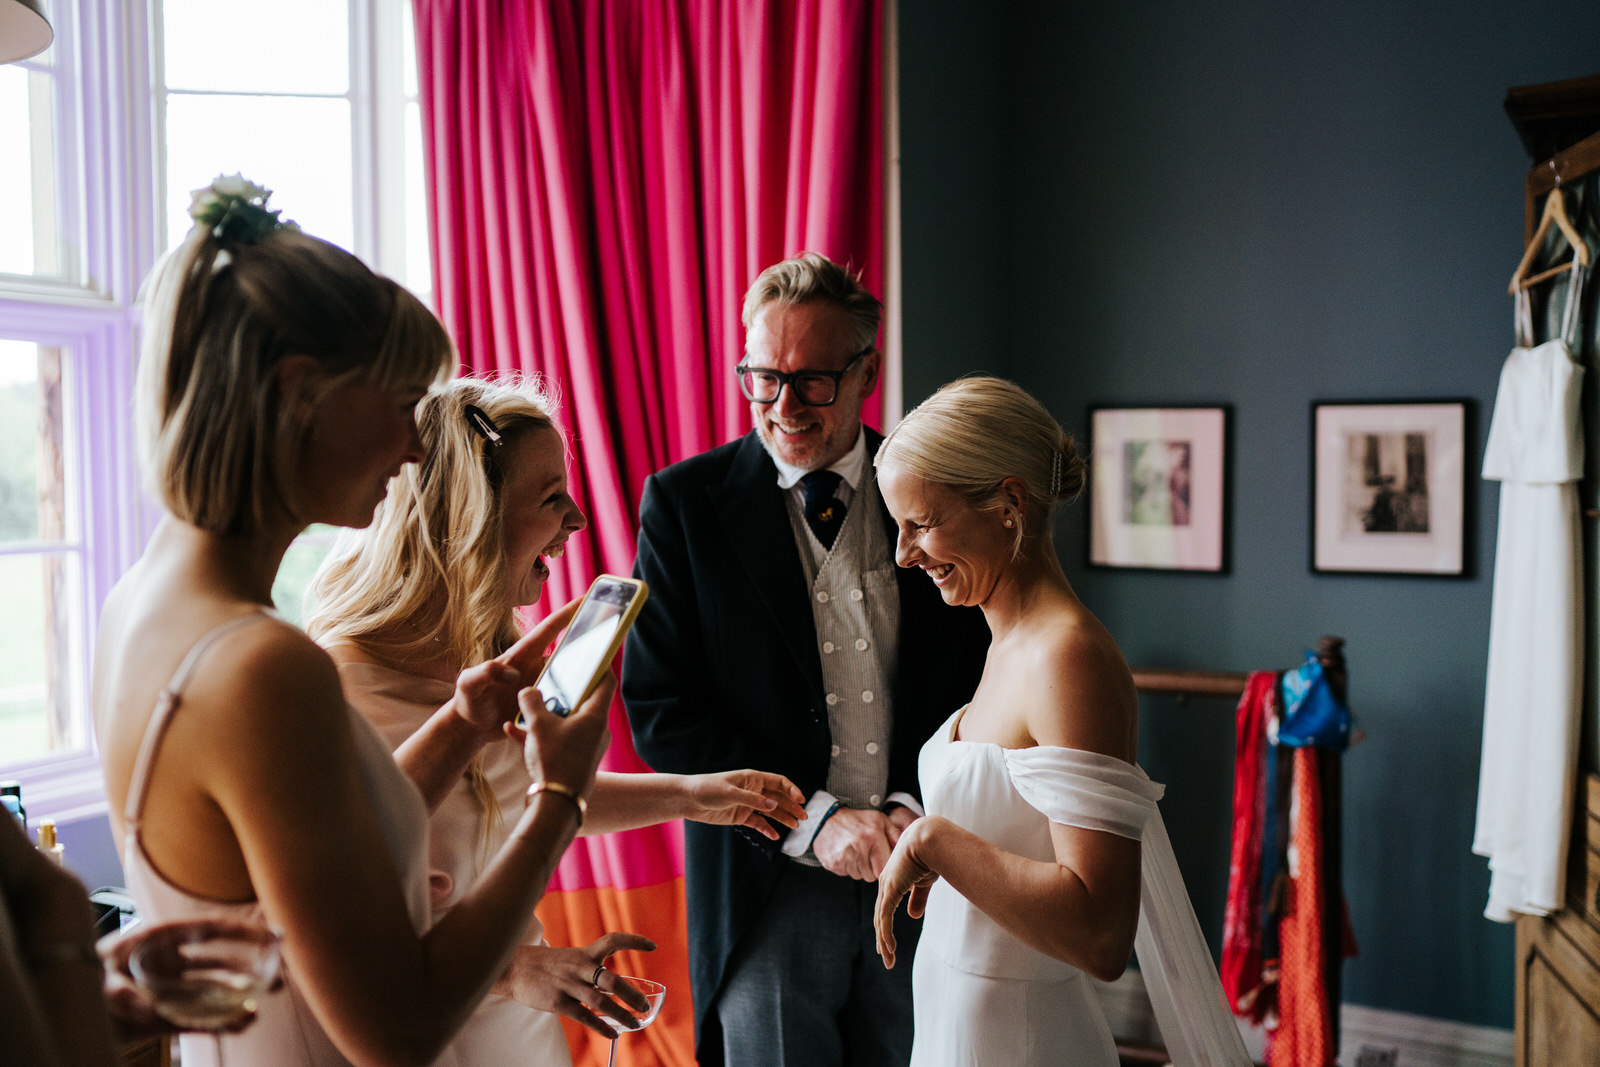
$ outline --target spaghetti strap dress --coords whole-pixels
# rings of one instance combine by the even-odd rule
[[[492,858],[509,838],[515,821],[506,817],[492,818],[464,775],[431,815],[429,874],[433,920],[436,924],[480,879]],[[462,1064],[483,1067],[571,1067],[572,1059],[559,1016],[529,1007],[508,996],[491,992],[484,998],[450,1045]],[[398,748],[455,692],[453,683],[347,657],[337,644],[331,646],[348,703],[373,725],[391,748]],[[502,813],[518,811],[530,780],[520,746],[502,743],[486,746],[481,756],[481,769]],[[536,915],[530,915],[522,944],[545,945],[542,925]]]
[[[208,652],[228,634],[253,624],[282,621],[268,611],[258,611],[227,621],[202,636],[190,649],[159,697],[136,758],[125,807],[124,874],[142,921],[153,924],[181,920],[218,917],[254,922],[265,922],[259,902],[226,902],[200,897],[166,880],[144,851],[141,838],[141,818],[152,766],[169,722],[182,711],[184,688]],[[347,708],[362,783],[374,809],[401,883],[414,930],[425,932],[429,916],[427,848],[427,814],[421,795],[395,764],[386,742],[360,715]],[[305,1000],[288,962],[284,963],[284,988],[261,999],[257,1018],[244,1032],[222,1036],[223,1057],[227,1067],[339,1067],[350,1062],[337,1051]],[[216,1059],[210,1034],[180,1037],[180,1054],[184,1067],[214,1067]],[[434,1067],[455,1067],[457,1059],[449,1052]]]

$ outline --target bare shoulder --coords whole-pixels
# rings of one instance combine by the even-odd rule
[[[237,739],[275,748],[284,738],[323,734],[331,722],[342,722],[342,717],[329,717],[328,709],[344,704],[337,669],[328,654],[299,629],[276,616],[262,615],[258,621],[246,622],[218,636],[197,663],[183,694],[186,702],[207,707],[209,721],[229,728]]]
[[[1127,663],[1111,635],[1087,609],[1078,605],[1050,614],[1034,636],[1033,669],[1051,698],[1031,704],[1028,731],[1038,744],[1095,751],[1131,762],[1137,754],[1137,695]]]

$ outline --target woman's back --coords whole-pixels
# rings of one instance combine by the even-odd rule
[[[213,793],[213,773],[224,780],[271,771],[255,763],[253,747],[208,744],[243,719],[271,713],[249,698],[217,700],[217,692],[238,694],[261,690],[260,671],[299,657],[305,638],[269,611],[244,599],[196,589],[194,560],[168,559],[165,540],[182,540],[181,531],[163,531],[144,562],[129,574],[108,603],[101,648],[107,666],[96,706],[110,711],[104,737],[109,792],[127,881],[147,923],[211,917],[272,922],[253,890],[235,825]],[[426,812],[415,789],[395,767],[387,745],[357,716],[348,713],[341,726],[351,748],[351,760],[402,884],[408,913],[417,934],[427,926]],[[264,999],[257,1019],[244,1033],[225,1037],[228,1064],[345,1064],[306,1003],[292,964],[285,968],[285,989]],[[210,1039],[184,1039],[184,1061],[208,1062],[213,1049]],[[270,790],[259,797],[263,805],[281,800]]]

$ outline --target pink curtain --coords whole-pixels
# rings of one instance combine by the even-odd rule
[[[859,267],[870,289],[883,293],[881,11],[876,0],[415,0],[436,290],[441,313],[470,373],[532,372],[558,388],[572,441],[574,494],[592,522],[554,569],[544,609],[581,592],[596,572],[630,572],[643,479],[659,468],[740,435],[751,423],[730,369],[741,353],[740,300],[762,267],[806,249]],[[675,824],[575,843],[540,911],[553,943],[583,943],[605,929],[633,930],[655,938],[660,950],[624,964],[669,984],[668,1007],[653,1028],[620,1041],[619,1063],[693,1063],[683,919],[681,827]],[[620,706],[613,709],[608,770],[641,770]],[[570,1026],[576,1061],[604,1063],[605,1044]]]

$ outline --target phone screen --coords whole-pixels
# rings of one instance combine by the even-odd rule
[[[565,716],[571,713],[587,694],[594,679],[606,666],[620,627],[631,614],[628,610],[640,592],[639,586],[626,582],[600,580],[590,591],[546,666],[536,685],[546,708],[558,715]]]

